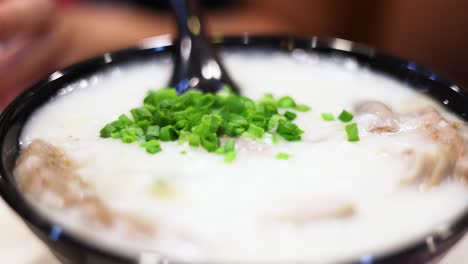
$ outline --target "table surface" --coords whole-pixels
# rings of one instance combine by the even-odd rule
[[[30,264],[58,264],[58,262],[47,249],[27,228],[17,215],[13,213],[9,207],[0,198],[0,253],[1,263]],[[440,264],[463,264],[468,263],[468,235],[466,235],[462,241],[456,245],[442,261]]]

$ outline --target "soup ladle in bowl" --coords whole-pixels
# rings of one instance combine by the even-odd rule
[[[198,1],[190,0],[170,0],[171,5],[176,17],[178,32],[178,37],[175,42],[174,47],[174,68],[170,84],[170,86],[175,87],[179,94],[191,89],[195,89],[204,92],[210,92],[215,93],[227,86],[234,92],[239,94],[239,88],[230,77],[221,62],[215,50],[206,38],[199,5]]]

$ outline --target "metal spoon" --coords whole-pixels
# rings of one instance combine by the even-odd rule
[[[210,92],[214,93],[220,91],[226,85],[230,87],[234,93],[239,93],[239,89],[229,76],[219,59],[215,50],[205,36],[203,25],[200,14],[200,9],[198,5],[198,1],[190,0],[170,0],[171,5],[176,17],[177,25],[179,34],[174,46],[175,50],[174,55],[175,66],[170,83],[171,86],[175,87],[179,94],[191,89],[196,89],[205,92]]]

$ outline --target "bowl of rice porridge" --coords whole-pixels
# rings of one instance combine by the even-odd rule
[[[105,54],[54,73],[19,96],[0,116],[0,195],[63,263],[426,263],[439,258],[467,232],[468,224],[468,97],[463,89],[421,66],[346,40],[276,36],[266,37],[244,35],[213,39],[231,76],[241,88],[241,94],[235,94],[228,87],[216,94],[191,91],[180,93],[173,87],[167,86],[172,70],[171,44],[153,40],[131,49]]]

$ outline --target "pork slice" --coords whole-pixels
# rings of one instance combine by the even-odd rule
[[[356,211],[355,206],[351,203],[352,202],[332,199],[327,200],[321,199],[306,202],[294,203],[288,203],[286,206],[278,208],[276,212],[270,215],[270,218],[276,221],[296,225],[303,225],[311,222],[336,219],[347,219],[355,215]]]
[[[445,179],[449,178],[452,175],[467,178],[468,172],[468,156],[465,152],[465,141],[459,130],[459,127],[452,124],[448,121],[433,107],[426,107],[417,112],[416,118],[419,124],[417,131],[432,142],[433,146],[427,146],[411,149],[410,154],[410,170],[407,177],[402,182],[406,184],[413,183],[420,181],[425,181],[430,187],[438,185]]]
[[[364,127],[368,131],[374,133],[392,132],[396,132],[399,130],[398,117],[392,110],[390,107],[381,102],[377,101],[370,100],[368,101],[361,101],[354,105],[354,111],[357,115],[361,117],[360,120],[361,120],[360,125]]]
[[[53,210],[58,210],[78,213],[82,220],[96,227],[109,229],[116,226],[124,226],[129,234],[150,235],[155,233],[154,226],[135,216],[127,213],[119,212],[108,207],[99,197],[95,192],[91,185],[81,179],[77,172],[78,167],[62,150],[47,142],[42,140],[34,140],[22,153],[17,162],[15,174],[16,179],[19,189],[23,193],[31,200]]]

